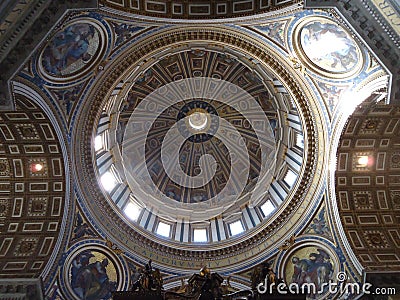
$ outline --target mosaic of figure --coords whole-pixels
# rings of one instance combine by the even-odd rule
[[[91,60],[98,47],[98,33],[93,25],[85,23],[77,23],[67,27],[62,31],[58,32],[53,38],[50,43],[45,49],[42,58],[42,64],[47,73],[58,76],[70,74],[78,70]]]
[[[333,111],[339,101],[341,95],[345,89],[345,87],[344,86],[330,85],[325,83],[319,82],[318,85],[320,87],[322,95],[327,102],[328,108],[332,111]]]
[[[307,24],[301,29],[301,44],[304,51],[311,61],[323,69],[332,72],[347,72],[353,69],[356,65],[359,59],[356,45],[354,41],[344,30],[337,26],[337,25],[322,21],[315,21]]]
[[[69,88],[61,89],[54,89],[53,92],[56,97],[60,103],[63,110],[66,114],[68,116],[70,116],[71,112],[73,109],[75,103],[79,98],[82,91],[84,87],[84,84],[78,84],[80,85],[76,85]]]
[[[288,284],[296,284],[300,287],[304,284],[311,284],[315,287],[315,291],[321,294],[324,292],[324,287],[328,288],[326,284],[333,278],[333,272],[334,272],[332,260],[329,254],[325,250],[315,247],[307,247],[299,250],[292,254],[290,259],[291,261],[286,267],[286,280]],[[309,295],[313,299],[315,295]]]
[[[115,33],[116,35],[115,46],[117,46],[123,43],[129,39],[137,32],[142,29],[144,28],[142,27],[130,26],[129,24],[125,24],[123,23],[119,24],[115,23],[114,25],[113,23]]]
[[[103,254],[99,252],[86,250],[82,252],[73,259],[71,270],[71,286],[77,296],[81,299],[89,300],[108,299],[111,297],[111,292],[115,291],[117,284],[115,267],[109,259]]]
[[[324,206],[314,218],[309,226],[304,233],[308,233],[320,235],[327,237],[331,237],[328,221],[327,222],[326,210]]]
[[[77,212],[75,222],[75,226],[76,226],[73,231],[73,239],[79,239],[85,236],[96,236],[96,234],[94,232],[84,220],[79,212]]]
[[[285,24],[284,22],[280,23],[276,23],[278,22],[262,26],[256,26],[256,28],[258,28],[262,31],[266,33],[268,36],[276,41],[280,44],[284,46],[284,32]]]

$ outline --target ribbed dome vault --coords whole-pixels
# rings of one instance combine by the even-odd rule
[[[152,50],[152,37],[121,55],[112,68],[104,70],[102,79],[93,89],[94,101],[82,132],[90,142],[84,152],[90,156],[95,167],[91,170],[79,165],[85,184],[84,193],[93,193],[92,216],[101,218],[105,227],[114,227],[110,233],[120,247],[137,254],[148,256],[147,251],[157,252],[157,263],[167,266],[177,259],[184,260],[182,268],[198,268],[190,262],[197,257],[201,263],[217,261],[220,269],[232,268],[231,259],[244,253],[258,259],[269,251],[251,250],[275,231],[275,237],[290,234],[282,225],[304,214],[294,215],[304,197],[310,178],[305,176],[307,168],[314,168],[317,160],[310,161],[314,154],[314,124],[303,94],[295,80],[277,58],[250,45],[245,36],[230,37],[227,33],[212,29],[203,32],[187,27],[182,32],[166,33],[168,37],[154,36],[159,48]],[[243,256],[233,268],[253,262]],[[185,36],[190,37],[190,43],[178,41]],[[267,242],[262,247],[267,249],[272,246]],[[301,210],[313,209],[302,205]],[[126,241],[119,245],[119,239]]]

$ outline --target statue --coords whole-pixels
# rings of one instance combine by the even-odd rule
[[[204,277],[204,281],[201,287],[201,292],[199,300],[218,299],[222,297],[222,293],[221,286],[223,279],[218,273],[211,273],[207,266],[204,266],[200,271],[200,276]]]
[[[154,293],[161,294],[163,287],[163,281],[161,273],[159,269],[153,269],[152,264],[151,258],[144,267],[139,269],[139,274],[137,278],[132,287],[132,291],[137,291],[145,294]]]
[[[264,263],[255,267],[253,271],[251,278],[252,286],[252,290],[262,294],[267,293],[272,293],[276,291],[277,285],[283,280],[278,279],[272,268],[270,263]]]

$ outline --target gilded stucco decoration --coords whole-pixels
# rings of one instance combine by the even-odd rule
[[[65,163],[62,151],[62,143],[58,140],[57,131],[53,126],[49,116],[32,100],[21,94],[17,94],[17,111],[1,112],[0,117],[0,229],[1,234],[0,249],[0,269],[3,278],[12,278],[35,277],[41,275],[46,279],[49,270],[54,267],[47,264],[54,262],[58,252],[58,247],[64,238],[65,226],[65,218],[68,213],[69,197],[66,193],[68,182],[65,176]],[[33,90],[28,89],[29,93],[34,94]]]
[[[398,171],[400,167],[398,163],[399,143],[399,106],[384,105],[383,103],[375,104],[378,94],[370,97],[366,102],[359,106],[349,118],[347,123],[341,134],[337,155],[337,162],[335,176],[336,199],[341,221],[350,245],[362,266],[368,271],[389,270],[400,270],[399,243],[400,234],[398,228],[398,222],[400,218],[399,205],[399,190],[400,178]]]
[[[141,15],[141,17],[155,19],[159,18],[170,19],[174,21],[181,19],[185,20],[218,19],[222,19],[249,16],[266,13],[282,8],[282,9],[300,1],[288,0],[279,0],[271,1],[263,0],[259,1],[255,0],[238,0],[210,1],[206,2],[193,0],[189,2],[182,0],[167,1],[163,0],[159,1],[133,0],[102,0],[98,1],[110,11]]]

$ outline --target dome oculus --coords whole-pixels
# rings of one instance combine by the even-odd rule
[[[207,113],[199,111],[194,111],[196,112],[191,113],[188,118],[188,123],[191,128],[195,130],[200,131],[206,128],[209,123],[209,118]]]

